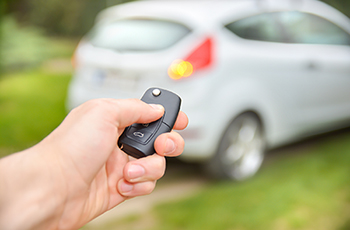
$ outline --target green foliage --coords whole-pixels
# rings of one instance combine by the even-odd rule
[[[346,0],[321,0],[324,2],[332,6],[340,11],[349,17],[350,17],[350,1]]]
[[[1,45],[2,55],[2,64],[5,69],[13,69],[26,67],[30,66],[34,66],[38,64],[44,60],[49,57],[48,49],[50,45],[48,40],[44,37],[42,31],[37,28],[31,27],[20,28],[13,17],[5,17],[2,21],[2,40]]]
[[[134,0],[73,0],[75,1],[67,0],[3,0],[3,4],[7,12],[15,14],[17,19],[19,19],[24,22],[38,26],[44,29],[51,34],[58,35],[81,36],[87,32],[92,26],[96,15],[104,8],[118,4],[128,2]],[[341,11],[348,16],[350,16],[350,2],[343,0],[322,0],[325,2],[333,6]]]
[[[42,29],[32,26],[21,26],[16,22],[15,17],[7,16],[1,21],[2,35],[2,39],[0,44],[2,68],[5,72],[14,70],[32,68],[39,65],[50,58],[68,57],[72,55],[74,43],[72,42],[59,41],[46,37]]]
[[[92,26],[95,18],[98,13],[106,7],[130,1],[131,0],[73,0],[75,1],[67,0],[6,0],[7,4],[7,11],[16,15],[16,18],[22,22],[38,26],[42,28],[51,35],[81,36],[87,32]]]
[[[95,1],[77,0],[73,1],[67,0],[53,0],[49,1],[45,0],[28,0],[29,9],[27,19],[28,20],[35,25],[39,26],[46,29],[50,34],[71,35],[81,35],[85,33],[92,25],[95,17],[97,13],[105,7],[104,1]]]
[[[41,140],[60,124],[66,114],[64,102],[68,83],[70,78],[69,74],[59,74],[47,73],[39,70],[18,73],[16,74],[6,75],[0,81],[0,157],[4,156],[9,154],[29,147],[37,143]]]

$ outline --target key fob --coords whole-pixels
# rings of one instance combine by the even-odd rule
[[[146,157],[155,153],[154,144],[155,139],[161,134],[166,132],[170,132],[174,125],[178,115],[180,109],[181,103],[181,98],[174,93],[164,89],[158,88],[149,88],[144,94],[141,99],[143,101],[149,104],[159,104],[163,106],[165,110],[164,115],[159,119],[155,121],[148,124],[138,124],[136,123],[126,128],[123,133],[120,137],[118,141],[118,145],[124,152],[133,157],[138,158]]]

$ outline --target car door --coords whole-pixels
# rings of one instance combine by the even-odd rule
[[[306,114],[305,108],[304,104],[312,104],[314,100],[309,95],[315,95],[314,79],[309,76],[313,73],[307,69],[308,60],[303,52],[305,48],[289,42],[289,38],[278,22],[280,12],[259,13],[258,14],[233,21],[225,26],[231,33],[227,34],[223,39],[225,45],[224,49],[223,66],[227,68],[226,73],[232,73],[231,79],[241,78],[245,81],[249,81],[248,85],[256,85],[254,92],[248,92],[254,95],[256,101],[268,108],[273,120],[274,127],[272,127],[274,133],[282,139],[310,129],[309,126],[315,126],[315,120],[313,114]],[[235,85],[227,83],[224,85]]]
[[[225,53],[224,61],[231,62],[224,65],[231,69],[225,72],[237,73],[247,78],[253,77],[264,90],[270,94],[270,99],[275,108],[276,120],[278,120],[281,132],[298,133],[309,132],[340,120],[350,117],[350,95],[348,89],[350,85],[350,55],[349,48],[346,44],[348,34],[339,28],[335,28],[322,21],[310,22],[309,18],[299,16],[304,14],[297,11],[283,11],[277,12],[263,13],[235,21],[226,25],[226,28],[242,39],[237,39]],[[305,36],[305,29],[301,29],[306,25],[313,33],[315,24],[319,24],[318,29],[325,32],[310,36],[315,36],[314,40],[320,42],[315,44],[302,39],[296,40],[297,36],[292,33],[293,29]],[[331,36],[327,38],[323,37],[332,30]],[[340,34],[334,36],[334,31]],[[337,42],[340,44],[332,44]]]
[[[288,37],[290,42],[299,52],[299,58],[305,60],[304,70],[302,74],[306,78],[303,82],[308,85],[303,86],[305,90],[305,100],[301,100],[299,106],[303,116],[314,121],[309,124],[313,123],[318,126],[343,120],[350,118],[350,34],[337,25],[319,16],[303,12],[293,11],[287,11],[278,13],[278,21]]]

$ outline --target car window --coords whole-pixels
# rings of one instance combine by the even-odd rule
[[[312,14],[295,11],[286,11],[280,12],[265,13],[241,19],[226,25],[225,27],[238,36],[245,39],[261,41],[289,43],[314,44],[345,45],[350,45],[350,34],[335,24],[323,18]]]
[[[262,41],[275,42],[284,42],[283,34],[281,30],[276,22],[277,13],[264,13],[239,20],[226,25],[225,27],[238,36],[245,39]]]
[[[138,19],[130,19],[126,20],[121,20],[105,25],[95,26],[87,36],[88,40],[95,46],[100,47],[107,48],[123,52],[136,51],[149,51],[165,49],[171,46],[189,33],[190,29],[180,24],[174,22],[158,20]]]
[[[287,31],[291,38],[294,43],[315,44],[347,45],[350,45],[350,35],[338,26],[327,20],[318,16],[311,14],[301,12],[293,11],[287,12],[280,12],[278,17],[279,21]]]

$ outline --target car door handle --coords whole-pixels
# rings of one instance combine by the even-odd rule
[[[311,61],[307,63],[306,68],[308,70],[313,70],[311,71],[319,69],[319,65],[312,61]]]

